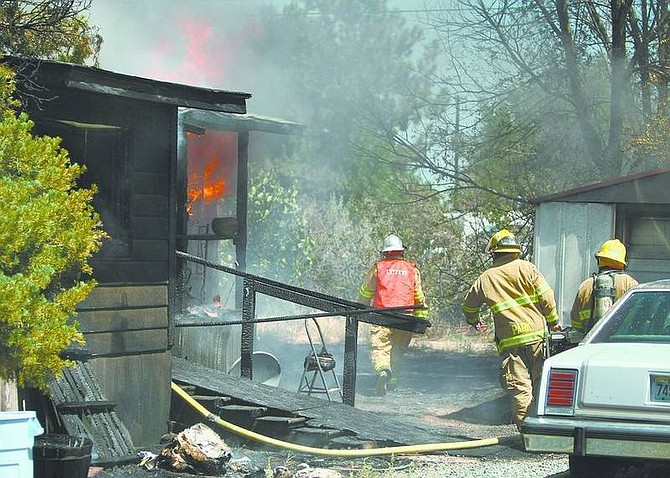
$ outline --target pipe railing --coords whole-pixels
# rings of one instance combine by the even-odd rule
[[[415,333],[424,333],[431,323],[426,320],[399,313],[403,311],[420,307],[415,306],[387,309],[374,309],[362,304],[272,280],[235,269],[177,250],[178,258],[236,276],[242,283],[242,302],[241,307],[242,319],[238,321],[221,321],[214,324],[210,322],[203,323],[180,321],[175,323],[175,327],[190,327],[220,325],[242,325],[241,342],[240,373],[242,378],[253,379],[253,347],[256,323],[276,322],[323,317],[343,317],[345,321],[345,337],[342,391],[343,403],[355,406],[355,391],[358,341],[358,322],[364,322],[409,331]],[[256,297],[259,293],[323,311],[319,313],[265,318],[256,318]]]

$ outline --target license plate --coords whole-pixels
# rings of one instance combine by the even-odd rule
[[[670,402],[670,376],[661,376],[651,375],[651,401],[656,402]]]

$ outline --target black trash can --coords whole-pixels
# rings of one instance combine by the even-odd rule
[[[55,434],[47,434],[36,437],[33,450],[34,478],[87,478],[91,460],[92,442],[89,438]]]

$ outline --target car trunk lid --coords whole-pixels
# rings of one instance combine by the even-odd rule
[[[581,415],[598,412],[606,409],[624,417],[641,410],[652,411],[670,411],[670,393],[660,393],[659,384],[670,383],[670,346],[663,344],[591,344],[593,352],[585,362],[581,373],[582,377],[578,405]]]

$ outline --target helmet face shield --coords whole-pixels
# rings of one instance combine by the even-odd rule
[[[514,252],[521,253],[521,247],[516,241],[515,236],[508,230],[505,229],[501,230],[491,237],[485,251],[490,253],[507,252]]]

